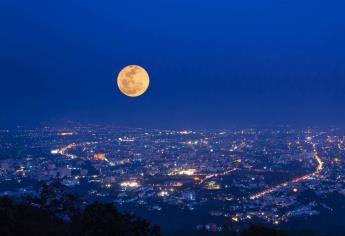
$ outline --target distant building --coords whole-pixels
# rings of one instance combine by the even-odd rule
[[[191,201],[195,201],[196,199],[196,195],[194,191],[183,191],[181,194],[183,199],[186,200]]]
[[[88,174],[88,170],[86,169],[80,169],[80,176],[87,176]]]
[[[1,161],[0,166],[3,171],[13,171],[14,169],[14,162],[11,160],[8,159],[6,160]]]
[[[103,153],[96,153],[98,154],[94,154],[94,160],[99,160],[104,161],[106,159],[106,155]]]
[[[64,179],[62,182],[63,185],[69,186],[73,186],[78,185],[80,184],[79,180],[75,179]]]
[[[57,171],[60,178],[69,177],[71,177],[72,174],[71,169],[67,168],[59,168],[58,171]]]

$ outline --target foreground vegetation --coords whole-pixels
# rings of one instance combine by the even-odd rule
[[[19,198],[14,198],[4,197],[0,198],[0,236],[22,235],[43,236],[55,236],[59,235],[94,236],[98,235],[107,236],[157,236],[161,235],[160,228],[152,225],[147,221],[132,214],[119,212],[113,204],[101,203],[86,203],[76,195],[66,192],[63,186],[58,182],[54,182],[50,184],[42,183],[38,194],[34,195],[26,195]],[[261,226],[252,226],[238,234],[233,231],[229,231],[225,234],[231,236],[235,235],[244,236],[282,236],[287,234],[279,231]]]

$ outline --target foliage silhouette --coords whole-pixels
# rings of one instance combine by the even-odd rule
[[[59,235],[74,236],[95,236],[99,235],[106,236],[161,236],[160,228],[156,226],[152,226],[149,222],[132,214],[119,212],[113,204],[96,202],[88,204],[76,195],[67,192],[64,186],[58,181],[54,181],[48,184],[43,182],[39,184],[39,190],[37,195],[26,195],[19,198],[0,197],[0,236],[22,235],[37,236],[55,236]],[[253,225],[237,234],[231,227],[225,234],[235,236],[287,236],[285,232],[258,225]]]
[[[145,220],[137,217],[132,214],[118,212],[115,206],[111,204],[95,203],[88,204],[85,206],[79,197],[66,192],[63,185],[56,181],[50,184],[42,183],[40,189],[38,196],[28,195],[19,198],[0,197],[0,235],[5,236],[19,235],[46,236],[64,235],[91,236],[101,235],[104,236],[115,236],[119,235],[124,236],[160,236],[160,230],[158,226],[153,226]]]

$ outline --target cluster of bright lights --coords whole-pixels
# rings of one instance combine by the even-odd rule
[[[163,197],[169,196],[169,193],[166,191],[162,191],[158,193],[158,196]]]
[[[109,184],[105,184],[105,188],[111,188],[112,186],[112,184],[108,183]]]
[[[126,187],[135,188],[140,186],[139,182],[135,181],[126,181],[124,182],[123,182],[119,185],[122,187]]]
[[[172,171],[169,175],[187,175],[192,176],[190,175],[195,175],[197,171],[196,169],[184,169],[180,170],[176,170]]]
[[[211,181],[207,183],[206,187],[207,189],[212,190],[220,189],[220,185],[218,184],[214,181]]]
[[[51,154],[58,154],[59,152],[59,150],[55,149],[56,150],[51,150]]]
[[[98,154],[94,154],[94,158],[95,160],[99,160],[103,161],[106,160],[106,155],[103,153],[96,153]]]
[[[192,133],[192,131],[184,130],[183,131],[179,131],[178,134],[183,135],[187,135]]]
[[[59,133],[58,135],[63,136],[70,136],[74,134],[71,132],[61,132],[63,133]]]
[[[176,187],[182,187],[183,185],[183,183],[181,182],[173,182],[175,183],[171,184],[171,186]]]
[[[133,142],[136,141],[132,138],[130,138],[126,137],[122,138],[121,137],[117,139],[121,142]]]
[[[191,145],[195,145],[199,144],[199,141],[190,141],[192,140],[185,142],[186,144]]]

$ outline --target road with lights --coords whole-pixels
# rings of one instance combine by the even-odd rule
[[[313,147],[313,157],[317,163],[317,165],[315,171],[311,173],[293,179],[289,181],[287,181],[275,186],[262,191],[251,196],[250,197],[251,200],[255,200],[260,198],[268,194],[276,191],[284,187],[286,187],[291,183],[297,183],[308,179],[319,174],[323,168],[324,164],[318,153],[316,149],[316,144],[314,143],[310,143]]]

